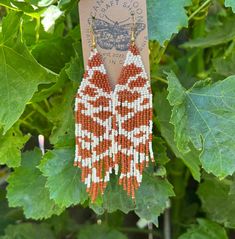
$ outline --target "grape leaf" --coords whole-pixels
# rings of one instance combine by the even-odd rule
[[[122,212],[127,213],[131,210],[135,210],[135,212],[139,217],[158,225],[158,217],[164,210],[167,206],[167,202],[170,196],[174,196],[172,185],[166,180],[159,177],[155,177],[145,173],[143,179],[142,183],[136,194],[136,198],[135,205],[131,198],[127,196],[126,192],[118,185],[117,180],[113,180],[108,186],[104,194],[103,199],[100,197],[96,203],[89,206],[98,214],[102,214],[106,210],[110,213],[119,210],[124,211]]]
[[[16,122],[23,112],[26,105],[32,97],[39,84],[52,82],[56,80],[56,76],[38,64],[27,49],[25,45],[21,42],[16,33],[18,32],[20,22],[20,15],[18,14],[12,13],[3,19],[2,31],[0,34],[0,105],[0,124],[3,128],[3,134]],[[13,27],[9,28],[8,24]]]
[[[26,223],[22,223],[24,224],[14,225],[9,225],[5,230],[5,235],[1,237],[0,238],[1,239],[33,239],[31,238],[37,239],[41,239],[43,238],[54,239],[55,237],[53,233],[47,224],[38,224]]]
[[[235,61],[235,54],[230,55],[232,56],[226,57],[221,57],[213,59],[213,65],[217,73],[225,77],[227,77],[231,75],[235,75],[235,71],[234,67]]]
[[[96,239],[127,239],[127,237],[123,234],[114,229],[108,227],[103,225],[89,225],[82,227],[78,235],[77,239],[92,239],[94,238],[94,234]]]
[[[33,48],[32,53],[32,54],[39,63],[48,69],[49,69],[56,73],[59,73],[66,63],[70,61],[70,57],[74,55],[74,51],[72,45],[73,39],[70,37],[51,37],[51,38],[41,41]]]
[[[75,58],[74,56],[68,64],[67,63],[67,67],[65,70],[70,80],[75,82],[80,83],[82,79],[84,69],[83,64],[83,60],[81,57],[82,53],[81,50],[81,46],[80,42],[77,42],[73,44],[74,49],[75,53]],[[75,35],[76,32],[74,30],[73,34]]]
[[[172,151],[173,151],[177,158],[181,159],[191,172],[195,180],[200,181],[200,169],[199,152],[192,146],[190,146],[190,152],[184,153],[180,152],[178,149],[174,140],[174,128],[172,124],[170,124],[171,111],[172,111],[171,107],[169,103],[166,98],[167,97],[167,93],[168,92],[165,91],[161,92],[157,92],[154,98],[154,108],[157,114],[156,120],[157,120],[161,134],[164,138],[168,144]]]
[[[167,203],[169,199],[169,197],[174,196],[173,188],[171,184],[166,180],[159,177],[153,177],[146,173],[145,175],[144,173],[143,181],[139,189],[136,194],[136,205],[135,212],[139,217],[151,222],[158,226],[158,217],[164,210],[167,206]]]
[[[180,236],[179,239],[199,239],[197,238],[204,239],[228,239],[225,229],[216,223],[205,219],[197,219],[198,224],[196,225],[192,225],[191,228],[188,229],[187,232]]]
[[[61,137],[67,136],[67,142],[71,142],[71,138],[69,141],[68,139],[72,137],[72,145],[74,145],[74,110],[73,112],[74,104],[74,97],[76,93],[76,91],[73,86],[71,82],[67,82],[65,87],[63,89],[62,94],[59,95],[50,99],[50,103],[53,105],[47,115],[50,122],[51,121],[52,122],[54,126],[50,137],[50,141],[54,144],[56,144],[60,138]]]
[[[105,211],[106,209],[108,213],[116,212],[114,211],[119,210],[120,210],[126,214],[132,210],[134,210],[135,206],[131,198],[127,196],[127,194],[123,189],[118,183],[117,177],[111,177],[111,180],[107,187],[103,196],[103,198],[99,197],[95,202],[90,204],[90,206],[96,213],[102,215]]]
[[[21,158],[21,150],[26,142],[28,141],[29,137],[28,135],[22,135],[21,131],[18,129],[12,128],[3,136],[0,135],[0,164],[7,164],[9,168],[10,167],[16,167],[20,166]]]
[[[165,41],[170,39],[173,33],[177,33],[183,27],[187,27],[188,23],[188,18],[185,11],[184,7],[188,6],[192,2],[189,0],[180,0],[176,1],[170,0],[157,0],[159,1],[151,0],[147,0],[148,19],[149,35],[149,40],[157,40],[162,46]]]
[[[51,217],[54,214],[60,214],[63,209],[59,208],[54,202],[54,201],[49,198],[49,194],[48,190],[45,186],[46,180],[37,167],[41,158],[41,154],[39,149],[35,149],[34,151],[28,151],[22,155],[22,165],[14,170],[11,174],[7,181],[9,184],[7,188],[7,196],[9,203],[9,207],[23,207],[24,214],[28,218],[38,219],[47,218]]]
[[[167,154],[167,148],[163,139],[159,137],[153,136],[152,144],[153,144],[154,159],[157,165],[160,166],[164,165],[170,161],[170,159]]]
[[[233,26],[234,26],[235,22],[235,17],[234,17],[226,19],[222,26],[218,26],[216,27],[212,30],[204,37],[197,38],[189,41],[181,45],[182,47],[187,48],[193,48],[195,47],[206,48],[222,44],[226,43],[234,39],[235,35],[235,30]]]
[[[222,178],[232,174],[235,170],[235,163],[234,159],[235,149],[235,141],[234,137],[235,131],[235,94],[234,90],[235,84],[235,76],[228,77],[225,80],[210,84],[206,81],[196,83],[193,87],[188,90],[183,88],[174,73],[168,73],[168,79],[169,83],[168,88],[168,99],[173,108],[171,119],[171,123],[175,126],[175,138],[178,148],[183,152],[189,152],[189,142],[191,141],[198,150],[202,150],[200,156],[200,160],[204,169],[208,172]]]
[[[230,191],[230,186],[231,182],[226,180],[220,181],[213,177],[207,177],[205,181],[201,184],[200,185],[197,193],[202,203],[202,207],[204,211],[208,214],[209,218],[219,223],[223,224],[227,227],[231,228],[235,228],[235,203],[234,205],[235,198],[235,194],[231,194]]]
[[[231,7],[233,12],[235,13],[235,1],[233,0],[225,0],[225,6],[227,7]]]
[[[4,231],[7,226],[7,225],[15,223],[17,221],[22,219],[22,211],[18,209],[9,208],[8,205],[6,198],[5,192],[4,190],[0,190],[0,226],[0,235],[4,234]]]
[[[46,187],[49,189],[50,194],[50,198],[52,198],[56,203],[62,207],[67,207],[81,203],[83,203],[87,199],[86,186],[81,182],[80,177],[81,177],[79,168],[73,166],[74,154],[74,150],[70,148],[59,148],[47,152],[44,157],[39,167],[43,174],[43,175],[47,177]]]

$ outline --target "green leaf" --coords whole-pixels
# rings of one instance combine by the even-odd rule
[[[190,151],[187,153],[183,153],[178,150],[176,143],[174,140],[174,128],[172,124],[170,124],[171,111],[172,111],[171,107],[169,103],[166,98],[168,93],[164,90],[163,92],[157,92],[154,98],[154,108],[157,114],[157,120],[161,134],[164,138],[171,149],[176,156],[178,158],[182,160],[184,164],[188,167],[192,174],[195,180],[200,181],[200,169],[199,152],[192,146],[190,146]]]
[[[180,84],[177,78],[173,73],[168,73],[168,79],[169,83],[168,88],[168,99],[173,108],[171,119],[171,123],[175,126],[175,139],[177,143],[177,147],[183,152],[189,152],[189,145],[190,140],[198,150],[201,150],[200,159],[203,167],[207,172],[212,173],[222,179],[228,175],[232,175],[235,170],[235,163],[233,155],[235,154],[235,141],[234,137],[235,131],[235,94],[233,90],[235,86],[235,77],[233,76],[226,78],[225,80],[210,84],[206,81],[197,83],[191,88],[189,90],[185,90]]]
[[[109,213],[112,213],[118,210],[120,210],[126,214],[132,210],[134,210],[135,206],[132,199],[131,198],[127,196],[127,194],[123,189],[118,183],[117,177],[112,177],[110,182],[107,187],[103,196],[98,198],[95,203],[89,205],[97,214],[103,214],[105,210]]]
[[[139,189],[136,194],[136,206],[135,211],[137,215],[141,218],[143,218],[148,221],[154,223],[157,227],[158,225],[158,217],[159,217],[161,213],[163,213],[165,208],[167,208],[168,204],[169,197],[174,196],[173,187],[168,181],[159,177],[155,177],[151,176],[146,173],[145,175],[144,173],[143,181]]]
[[[49,226],[45,224],[38,224],[26,223],[22,223],[24,224],[14,225],[10,225],[6,228],[4,236],[0,237],[0,239],[42,239],[42,238],[46,239],[46,238],[50,239],[54,239],[55,237],[52,232],[49,228]]]
[[[72,45],[73,39],[70,37],[60,38],[62,37],[52,37],[52,38],[44,40],[40,42],[33,48],[32,53],[32,54],[37,60],[40,64],[54,72],[59,73],[66,63],[70,61],[70,57],[74,55],[74,51]]]
[[[22,207],[26,218],[40,219],[44,218],[48,218],[55,214],[60,214],[63,209],[59,208],[49,197],[49,193],[47,188],[45,187],[46,179],[37,168],[41,158],[41,154],[39,149],[35,149],[37,150],[25,152],[22,156],[22,165],[14,170],[7,180],[9,184],[7,188],[7,196],[9,203],[9,207]]]
[[[50,198],[52,198],[56,203],[62,207],[67,207],[81,203],[83,203],[87,198],[87,196],[85,184],[82,183],[80,179],[81,177],[79,168],[73,166],[74,156],[74,150],[70,148],[61,148],[55,149],[50,151],[46,153],[39,167],[43,174],[43,175],[47,177],[46,187],[49,189],[50,194]]]
[[[103,199],[99,198],[95,204],[91,204],[90,206],[96,213],[100,214],[104,213],[104,210],[107,210],[107,212],[111,213],[117,210],[122,210],[125,214],[132,210],[135,210],[135,212],[139,217],[158,225],[158,217],[164,210],[167,206],[167,204],[169,197],[174,196],[172,185],[166,180],[159,177],[155,177],[145,173],[143,179],[142,183],[136,194],[136,198],[135,205],[131,198],[127,196],[126,192],[118,184],[117,180],[113,180],[108,186],[104,194]]]
[[[230,186],[230,190],[229,194],[234,194],[235,196],[235,175],[233,175],[233,180]]]
[[[191,228],[188,229],[187,232],[180,236],[179,239],[221,239],[225,239],[229,238],[227,237],[225,229],[216,223],[208,220],[202,219],[197,219],[198,224],[196,225],[192,225]]]
[[[224,225],[227,227],[231,228],[235,228],[235,203],[234,205],[235,198],[235,194],[230,194],[230,189],[231,181],[226,180],[220,181],[213,177],[207,177],[205,181],[199,186],[198,192],[197,192],[202,203],[202,207],[203,209],[212,220]]]
[[[162,138],[153,136],[153,147],[154,155],[154,159],[157,165],[164,165],[171,160],[169,158],[167,155],[167,149],[165,145],[165,141]]]
[[[225,7],[231,7],[233,12],[235,13],[235,1],[233,0],[225,0]]]
[[[53,129],[50,138],[51,143],[56,144],[58,144],[58,142],[62,137],[66,138],[66,145],[74,145],[75,140],[74,137],[74,110],[73,112],[74,104],[74,97],[76,93],[76,91],[71,82],[67,82],[66,87],[62,89],[62,94],[59,95],[50,99],[50,103],[52,104],[52,107],[48,113],[48,117],[49,121],[53,123]]]
[[[56,20],[60,18],[62,16],[63,12],[58,7],[54,5],[50,5],[50,6],[46,8],[42,15],[43,18],[41,22],[46,32],[48,32],[53,33]]]
[[[84,69],[83,64],[83,60],[81,57],[82,53],[81,50],[81,46],[80,42],[77,42],[73,44],[75,52],[75,58],[74,56],[68,64],[66,69],[65,70],[70,80],[75,82],[80,83],[82,79]]]
[[[8,207],[8,204],[6,198],[5,192],[4,190],[0,190],[0,226],[0,235],[4,234],[4,229],[10,224],[12,224],[19,220],[22,220],[22,214],[21,210],[17,209],[13,209]]]
[[[13,124],[17,121],[23,112],[27,103],[30,101],[39,84],[52,82],[56,80],[55,75],[50,72],[37,63],[20,39],[15,39],[16,34],[18,27],[16,27],[9,29],[7,24],[17,22],[16,26],[19,26],[20,20],[19,14],[9,14],[3,21],[3,23],[0,44],[0,115],[0,126],[3,125],[3,133],[10,129]]]
[[[35,4],[33,7],[28,1],[24,1],[6,0],[0,0],[0,5],[5,7],[8,8],[15,10],[16,12],[21,11],[32,17],[37,18],[39,18],[41,13],[43,12],[43,9],[41,8],[36,7]],[[13,14],[15,14],[14,12]],[[9,28],[11,28],[10,26]]]
[[[16,167],[20,166],[21,158],[21,150],[26,142],[28,141],[29,137],[28,135],[23,135],[19,129],[12,128],[3,136],[0,135],[0,164],[7,164],[9,168],[10,167]]]
[[[222,26],[218,26],[214,29],[212,30],[204,37],[197,38],[189,41],[183,44],[182,47],[187,48],[193,48],[195,47],[206,48],[222,44],[226,43],[234,39],[235,35],[235,30],[233,26],[234,26],[235,22],[235,17],[230,18],[226,19]]]
[[[217,73],[225,77],[232,76],[230,75],[235,75],[235,70],[234,66],[235,62],[235,54],[230,55],[232,56],[226,57],[221,57],[213,59],[213,65]]]
[[[95,235],[95,237],[97,239],[127,239],[127,237],[123,234],[114,229],[112,229],[106,226],[102,225],[88,225],[82,228],[81,229],[78,235],[77,239],[93,239]]]
[[[166,40],[170,40],[172,34],[177,33],[183,27],[187,27],[188,23],[188,18],[186,14],[185,7],[191,4],[191,0],[180,0],[176,1],[168,0],[157,0],[159,1],[151,0],[147,0],[148,17],[149,35],[150,40],[157,40],[162,46]]]

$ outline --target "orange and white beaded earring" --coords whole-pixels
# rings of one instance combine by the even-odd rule
[[[113,170],[119,177],[119,183],[127,193],[130,196],[134,199],[136,190],[138,189],[142,180],[142,174],[144,169],[148,164],[150,159],[154,162],[152,147],[152,94],[149,80],[146,72],[138,49],[135,42],[135,23],[134,14],[132,14],[132,21],[129,48],[116,86],[112,89],[102,58],[96,47],[96,43],[93,28],[91,23],[92,48],[83,79],[76,96],[75,109],[75,123],[76,148],[74,165],[80,167],[82,171],[82,181],[86,184],[88,193],[92,201],[95,201],[98,195],[104,193],[107,184],[110,180],[110,176]]]

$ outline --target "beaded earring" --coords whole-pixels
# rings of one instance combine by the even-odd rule
[[[132,14],[132,19],[130,43],[129,47],[118,82],[113,90],[112,89],[102,58],[96,47],[95,37],[92,23],[90,28],[92,43],[92,47],[90,55],[83,79],[76,96],[75,107],[75,124],[76,148],[74,165],[80,167],[82,172],[81,180],[86,184],[87,191],[93,203],[99,194],[103,194],[107,185],[110,180],[110,176],[113,170],[119,177],[119,183],[127,193],[130,196],[134,199],[136,190],[138,189],[142,180],[142,174],[144,169],[148,164],[150,159],[154,162],[152,147],[152,94],[149,80],[146,72],[138,49],[135,42],[135,23],[134,14]]]

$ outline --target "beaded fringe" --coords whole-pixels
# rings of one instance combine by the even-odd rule
[[[75,129],[76,141],[76,149],[74,165],[80,167],[82,170],[81,180],[87,185],[87,191],[90,196],[92,201],[95,201],[98,195],[103,193],[110,179],[110,174],[114,171],[116,175],[119,175],[119,183],[131,198],[135,198],[135,193],[141,184],[143,169],[148,166],[149,160],[154,161],[152,147],[152,95],[149,81],[146,73],[138,50],[135,45],[130,45],[118,83],[113,92],[101,57],[96,48],[92,50],[82,82],[76,96],[75,109],[75,117],[76,125]]]

